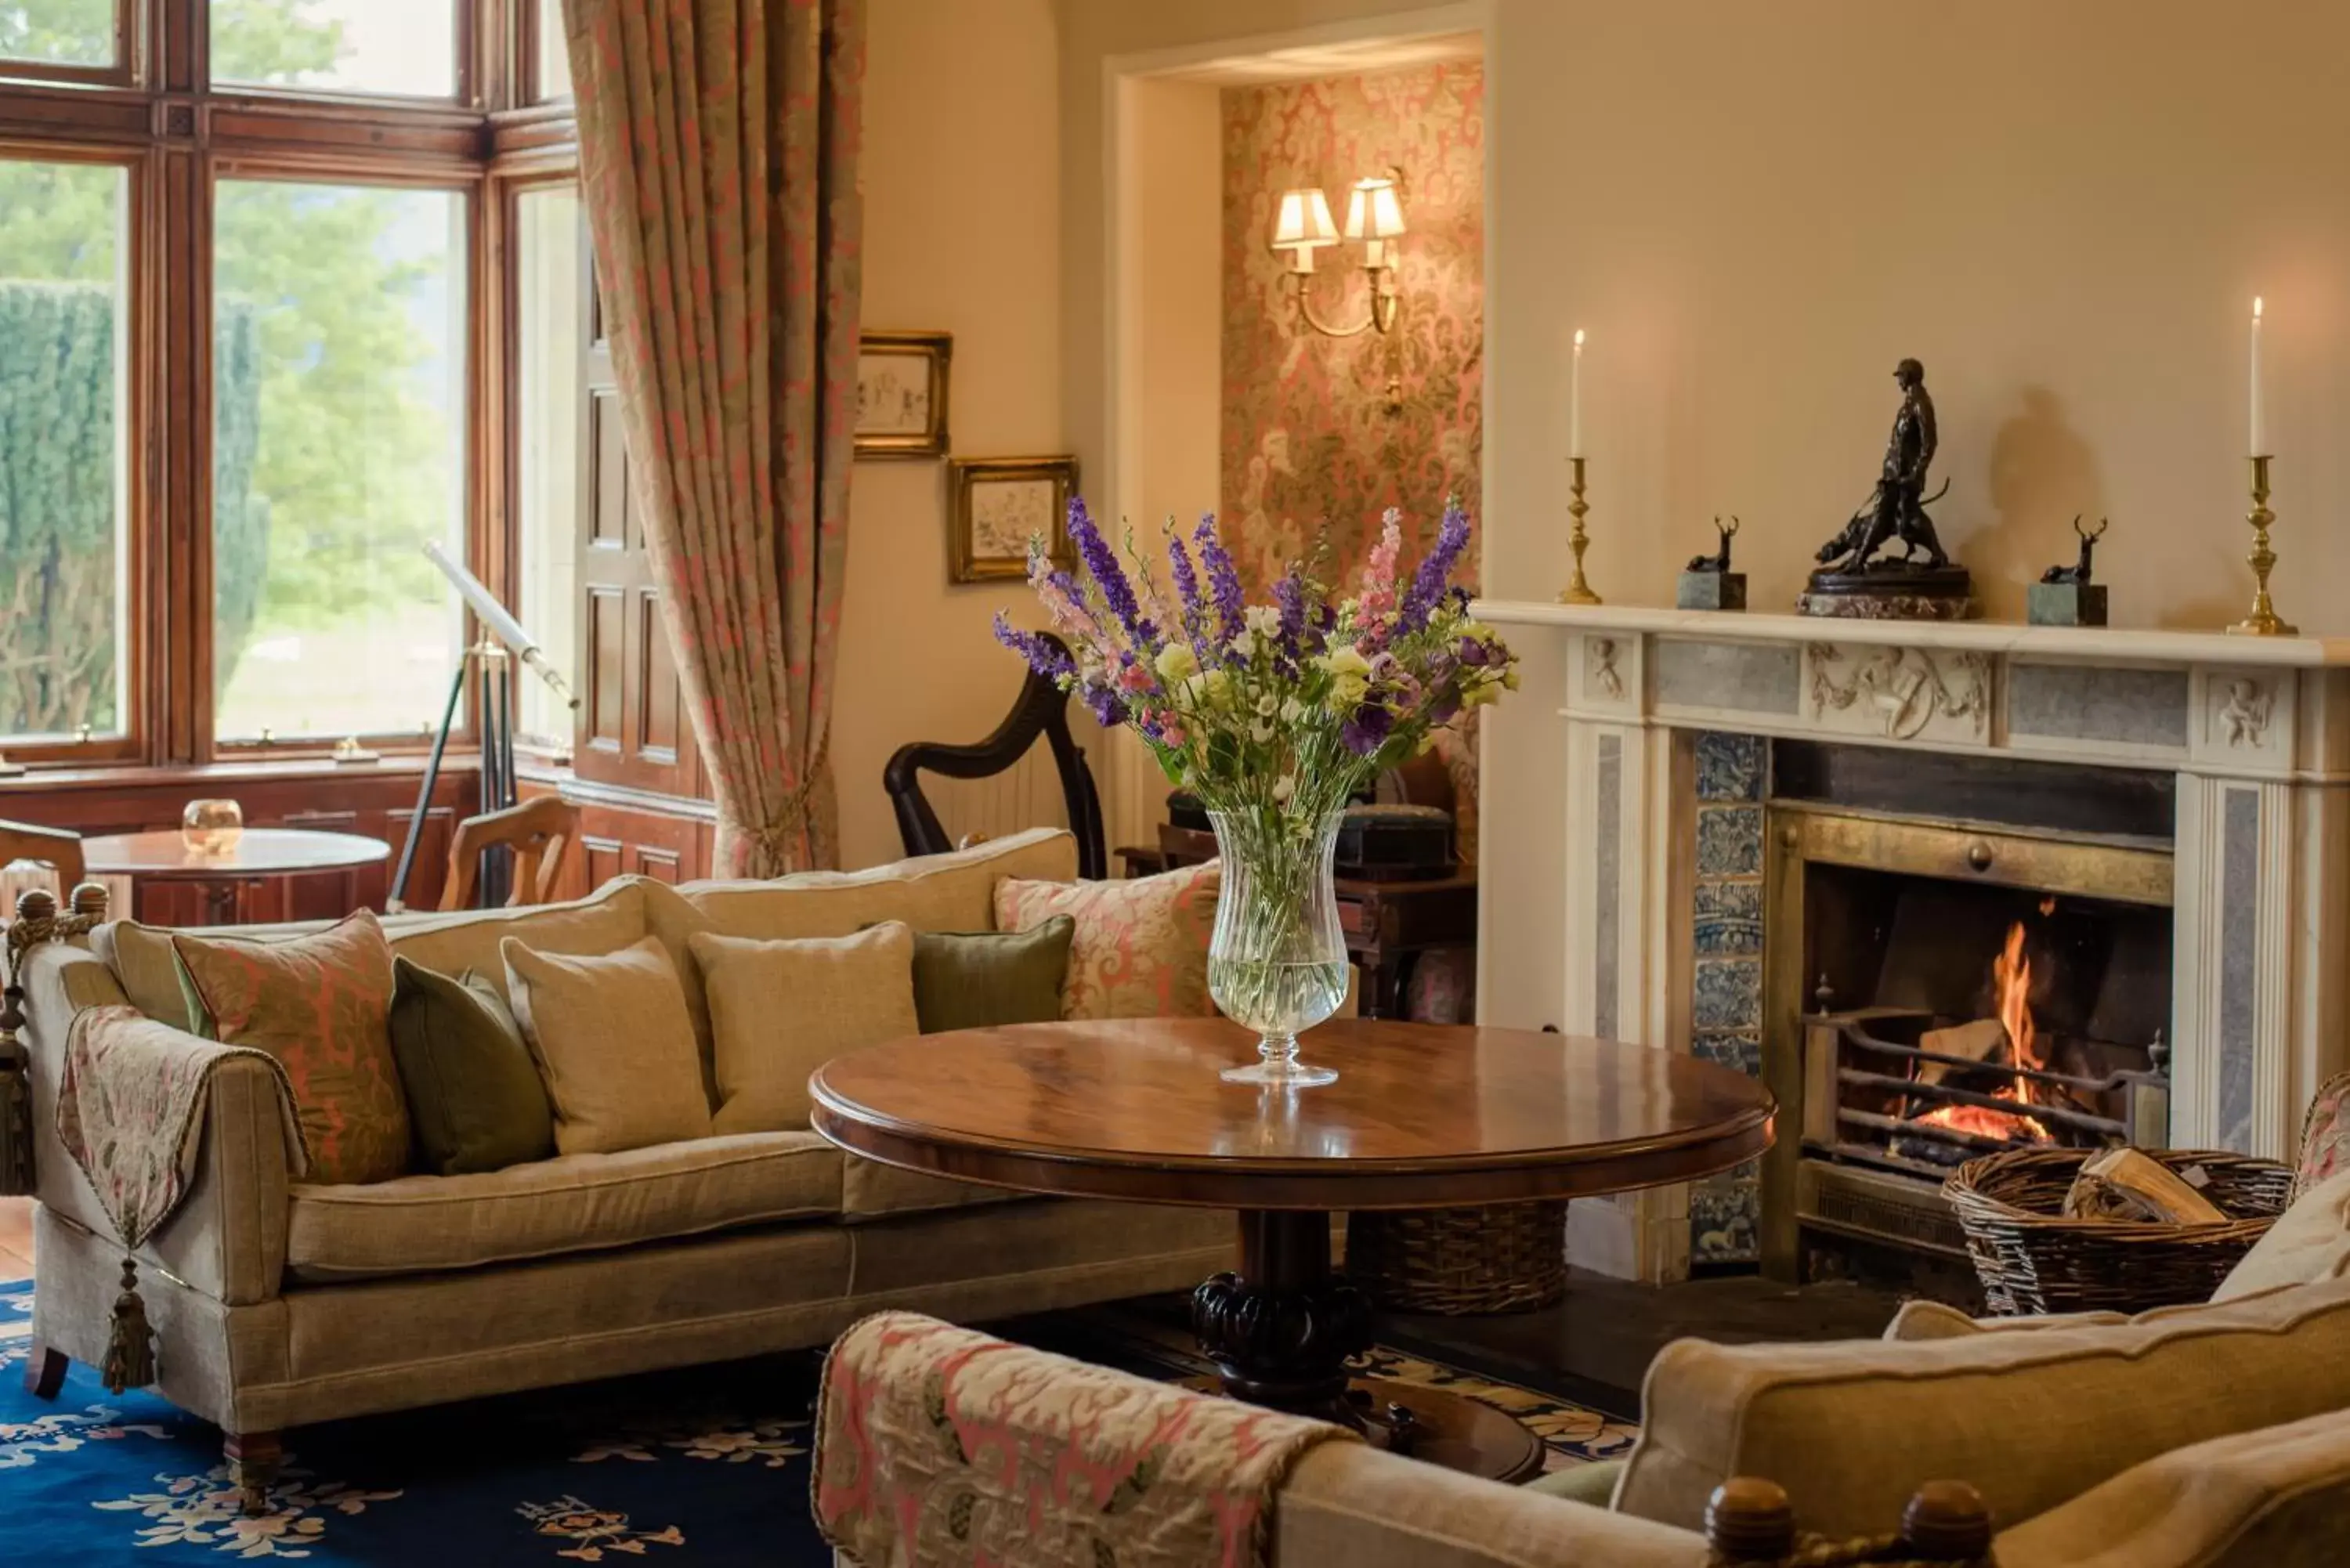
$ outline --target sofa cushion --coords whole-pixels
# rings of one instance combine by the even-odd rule
[[[293,1090],[313,1176],[329,1182],[371,1182],[398,1176],[409,1168],[411,1127],[389,1037],[388,1018],[392,992],[391,958],[374,914],[363,909],[327,930],[279,943],[174,933],[173,946],[187,995],[191,1031],[207,1039],[263,1051],[281,1062]]]
[[[2350,1168],[2322,1180],[2301,1195],[2233,1269],[2212,1295],[2213,1303],[2222,1303],[2277,1287],[2340,1278],[2350,1273]]]
[[[648,934],[645,889],[661,886],[641,877],[617,877],[581,901],[515,909],[403,913],[380,919],[390,949],[437,972],[454,975],[473,968],[504,993],[504,977],[497,945],[505,934],[524,935],[540,951],[601,953],[622,948]],[[123,919],[100,926],[91,936],[91,948],[115,972],[129,1001],[150,1017],[184,1028],[190,1023],[172,950],[172,930]],[[207,928],[197,933],[206,939],[233,938],[273,943],[324,931],[336,922],[321,920]]]
[[[2350,1073],[2339,1074],[2319,1088],[2306,1114],[2297,1156],[2296,1191],[2305,1193],[2342,1171],[2350,1169]]]
[[[837,1213],[841,1191],[841,1154],[815,1134],[797,1132],[705,1137],[603,1154],[568,1155],[492,1171],[454,1177],[416,1176],[366,1186],[295,1185],[292,1190],[286,1268],[294,1279],[315,1282],[459,1269],[634,1244],[741,1226]]]
[[[1898,1517],[1909,1491],[1924,1480],[1960,1476],[1980,1488],[2002,1525],[2022,1521],[2149,1458],[2189,1444],[2350,1405],[2350,1280],[2280,1290],[2227,1303],[2147,1315],[2127,1324],[1985,1334],[1926,1342],[1722,1345],[1688,1339],[1668,1345],[1651,1366],[1643,1393],[1643,1429],[1617,1499],[1619,1509],[1661,1522],[1699,1528],[1711,1490],[1735,1474],[1767,1476],[1788,1489],[1797,1518],[1825,1534],[1863,1534]]]
[[[433,1175],[452,1176],[549,1158],[556,1151],[552,1110],[535,1063],[503,992],[470,969],[459,977],[442,975],[401,956],[394,958],[394,994],[390,1014],[390,1034],[414,1137],[418,1168]]]
[[[712,1125],[720,1133],[806,1127],[810,1110],[808,1076],[827,1061],[847,1051],[918,1033],[911,974],[914,936],[906,925],[894,919],[847,936],[770,941],[695,932],[689,943],[708,999],[721,1099]]]
[[[1208,956],[1221,884],[1221,867],[1213,861],[1150,877],[1116,881],[1041,882],[1007,876],[995,885],[995,926],[1003,930],[1026,930],[1064,913],[1074,919],[1076,929],[1062,992],[1062,1015],[1071,1019],[1110,1019],[1162,1016],[1212,1016],[1215,1011],[1207,984]]]
[[[723,935],[771,940],[845,935],[879,921],[901,920],[916,930],[971,931],[995,929],[991,898],[997,879],[1009,877],[1062,880],[1076,875],[1076,840],[1062,829],[1035,829],[952,853],[915,857],[857,872],[806,872],[763,882],[701,881],[681,886],[679,895],[701,918],[701,928]]]
[[[840,1207],[842,1219],[849,1223],[899,1215],[1015,1200],[1031,1196],[1013,1189],[976,1185],[849,1155],[845,1158]]]
[[[1904,1303],[1881,1335],[1888,1342],[1918,1342],[1999,1333],[2034,1332],[2043,1330],[2123,1324],[2131,1321],[2127,1315],[2109,1310],[2027,1316],[1979,1319],[1939,1302],[1917,1299]]]
[[[538,953],[511,936],[502,947],[515,1014],[545,1082],[555,1115],[556,1147],[564,1154],[607,1153],[707,1136],[712,1128],[701,1069],[677,972],[660,941],[650,937],[615,953],[595,956]]]
[[[914,940],[911,988],[922,1033],[1057,1020],[1076,923],[1067,916],[1054,916],[1030,930],[979,933],[918,933]]]

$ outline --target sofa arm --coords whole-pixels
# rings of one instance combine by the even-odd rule
[[[221,1064],[213,1076],[195,1180],[176,1212],[139,1249],[136,1256],[179,1281],[227,1304],[243,1306],[278,1295],[286,1243],[289,1179],[276,1085],[265,1064],[239,1058]],[[51,942],[27,951],[20,964],[26,1023],[22,1037],[29,1056],[37,1199],[56,1218],[111,1241],[116,1233],[88,1182],[56,1134],[56,1104],[72,1020],[84,1008],[125,1002],[120,981],[103,962],[81,946]]]
[[[1274,1568],[1318,1568],[1325,1563],[1363,1568],[1544,1568],[1571,1563],[1582,1568],[1704,1568],[1710,1560],[1705,1538],[1698,1533],[1468,1476],[1362,1445],[1326,1444],[1302,1458],[1278,1495],[1274,1514]]]

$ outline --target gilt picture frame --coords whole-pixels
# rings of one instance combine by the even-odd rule
[[[860,333],[857,368],[858,403],[854,436],[854,457],[858,460],[934,460],[950,452],[949,400],[952,335],[946,331],[868,329]]]
[[[1067,506],[1078,485],[1078,463],[1074,456],[955,459],[950,462],[950,580],[958,584],[1024,578],[1026,575],[1028,540],[1033,533],[1044,536],[1053,562],[1065,568],[1074,567],[1074,550],[1066,527]]]

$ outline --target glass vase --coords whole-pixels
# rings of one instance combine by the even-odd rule
[[[1222,858],[1222,886],[1209,961],[1209,990],[1224,1015],[1258,1033],[1260,1062],[1223,1072],[1226,1081],[1301,1086],[1330,1083],[1337,1072],[1299,1062],[1297,1034],[1334,1015],[1347,993],[1348,961],[1336,901],[1332,866],[1342,812],[1315,818],[1261,812],[1210,812]]]

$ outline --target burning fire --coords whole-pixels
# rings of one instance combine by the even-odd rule
[[[2025,928],[2019,920],[2012,925],[2001,953],[1993,960],[1992,973],[1999,1019],[2005,1029],[2010,1051],[2009,1065],[2039,1071],[2046,1066],[2039,1053],[2035,1024],[2029,1002],[2032,967],[2024,950]],[[2043,1123],[2023,1113],[1969,1105],[1950,1105],[1912,1119],[1992,1139],[2022,1138],[2037,1144],[2054,1141]],[[2033,1081],[2016,1078],[1995,1091],[1994,1096],[2024,1105],[2035,1104]],[[2046,914],[2054,899],[2043,904]]]

